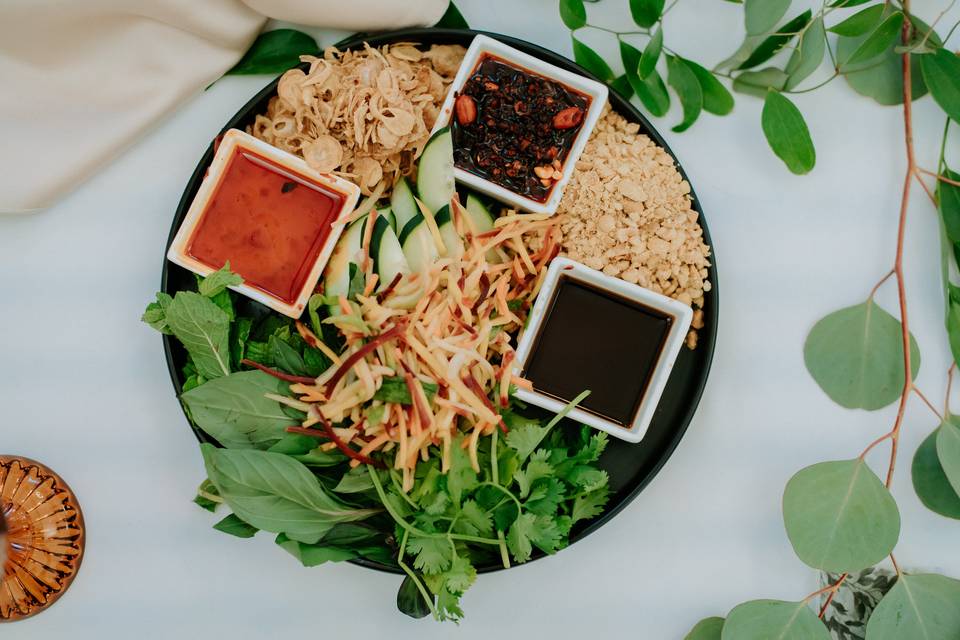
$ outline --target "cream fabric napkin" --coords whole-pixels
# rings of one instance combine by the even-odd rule
[[[238,61],[269,18],[336,29],[371,31],[433,24],[442,16],[449,0],[145,0],[1,0],[0,5],[0,213],[21,213],[46,209],[130,145],[156,121],[208,85]]]

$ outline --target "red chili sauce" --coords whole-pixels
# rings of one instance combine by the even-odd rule
[[[232,271],[243,277],[245,283],[292,305],[304,286],[346,198],[344,194],[295,174],[268,159],[238,147],[234,152],[185,250],[188,255],[213,269],[220,269],[228,260]]]

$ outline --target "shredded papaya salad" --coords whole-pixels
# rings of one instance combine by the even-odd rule
[[[476,579],[477,567],[510,566],[566,547],[575,524],[601,515],[609,497],[609,479],[598,463],[607,435],[579,425],[556,425],[589,391],[585,391],[557,416],[529,408],[512,396],[514,390],[532,386],[515,371],[515,344],[552,260],[560,251],[559,221],[554,217],[496,210],[476,194],[455,192],[451,134],[445,128],[431,138],[418,161],[416,181],[401,177],[385,199],[379,187],[347,220],[304,317],[295,321],[263,308],[227,288],[243,281],[226,266],[198,282],[197,289],[158,294],[142,319],[181,342],[187,354],[181,400],[192,424],[218,444],[201,444],[207,475],[195,502],[212,511],[222,506],[232,511],[214,528],[245,538],[263,531],[276,534],[276,543],[307,566],[342,560],[364,560],[404,572],[396,604],[406,615],[457,621],[463,616],[459,600]]]
[[[326,320],[342,334],[346,347],[340,354],[332,353],[304,323],[296,322],[297,330],[307,343],[324,351],[333,364],[316,379],[294,377],[262,367],[265,371],[293,383],[290,388],[297,398],[275,397],[279,401],[308,415],[300,427],[288,427],[287,431],[329,440],[321,449],[337,448],[351,458],[350,465],[377,464],[370,456],[376,452],[392,455],[391,467],[402,472],[404,492],[412,488],[418,462],[429,460],[431,444],[439,448],[442,472],[449,471],[453,438],[459,430],[469,435],[459,446],[467,450],[473,470],[480,472],[477,451],[479,438],[507,428],[498,411],[507,407],[511,384],[529,388],[531,383],[511,372],[514,355],[511,334],[520,328],[546,273],[545,266],[558,252],[556,222],[542,216],[515,214],[497,219],[493,229],[478,234],[455,198],[450,204],[455,228],[465,240],[465,249],[458,257],[442,256],[424,271],[397,275],[377,294],[378,273],[369,273],[371,232],[365,234],[359,259],[367,275],[365,289],[352,300],[338,295],[336,313]],[[413,406],[374,399],[385,381],[402,382],[413,401]],[[526,235],[537,234],[541,248],[532,253],[526,248]],[[373,209],[366,229],[374,229],[378,211]]]

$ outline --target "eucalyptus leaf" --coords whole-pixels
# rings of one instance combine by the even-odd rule
[[[559,5],[559,12],[564,25],[569,29],[574,30],[582,28],[586,23],[586,11],[582,0],[560,0]]]
[[[772,30],[790,7],[791,0],[744,0],[745,25],[747,33],[751,35],[765,34]]]
[[[667,55],[668,83],[676,92],[683,109],[683,120],[671,129],[676,132],[682,132],[688,129],[698,118],[703,108],[704,96],[698,80],[692,69],[679,58]]]
[[[165,316],[167,326],[184,346],[189,354],[199,374],[210,380],[229,374],[229,316],[208,298],[198,293],[190,291],[180,291],[166,307]]]
[[[903,86],[902,57],[895,52],[895,47],[890,47],[877,58],[857,65],[849,65],[844,69],[843,76],[847,83],[858,93],[870,98],[883,105],[894,105],[901,104],[903,100]],[[911,54],[911,96],[916,101],[928,92],[920,66],[920,56]],[[867,36],[858,37],[838,37],[836,54],[838,60],[847,60],[865,40]],[[914,38],[926,38],[939,47],[941,42],[939,37],[924,23],[915,17],[911,17],[914,29]]]
[[[571,35],[573,52],[575,61],[591,73],[604,82],[611,82],[615,79],[615,75],[612,70],[603,58],[591,48]]]
[[[823,61],[825,55],[827,43],[823,19],[817,17],[808,27],[799,41],[798,47],[792,55],[785,70],[789,78],[785,84],[787,91],[795,88],[819,68]]]
[[[937,189],[938,206],[947,236],[952,243],[960,243],[960,187],[938,180]],[[941,170],[943,176],[951,180],[960,182],[960,174],[945,167]]]
[[[940,431],[939,427],[925,438],[917,450],[913,458],[911,471],[913,486],[922,503],[932,511],[946,517],[960,520],[960,498],[948,479],[940,462],[937,452],[937,437]]]
[[[209,478],[216,487],[226,503],[240,519],[259,529],[276,533],[284,533],[292,540],[309,544],[315,544],[338,523],[361,520],[378,512],[373,509],[360,509],[347,506],[326,493],[315,476],[306,466],[286,455],[267,451],[219,449],[209,444],[202,444],[201,449]]]
[[[655,69],[646,79],[640,80],[628,75],[631,85],[644,107],[655,117],[663,117],[670,109],[670,97],[663,79]]]
[[[894,12],[887,17],[848,57],[840,58],[840,71],[843,72],[860,64],[875,59],[886,51],[894,47],[900,36],[905,16],[900,12]]]
[[[662,27],[658,27],[648,42],[643,51],[642,55],[636,68],[637,75],[642,79],[646,79],[655,68],[662,51],[663,37]]]
[[[737,68],[742,70],[758,66],[769,60],[793,39],[811,20],[812,12],[807,10],[777,29],[774,34],[764,39],[757,45]]]
[[[939,48],[933,53],[921,56],[921,68],[925,82],[932,96],[939,106],[956,122],[960,122],[960,57],[945,48]]]
[[[681,58],[684,64],[692,70],[702,90],[703,100],[703,110],[718,115],[727,115],[733,110],[734,104],[733,97],[723,84],[708,70],[697,63],[690,60]]]
[[[809,334],[804,346],[804,358],[807,369],[827,395],[843,407],[876,410],[884,407],[899,399],[904,383],[901,323],[873,301],[869,300],[863,303],[836,311],[819,320]],[[920,352],[911,334],[911,369],[915,378],[920,367]]]
[[[721,636],[721,640],[770,640],[776,638],[784,640],[830,640],[830,635],[826,628],[805,602],[790,602],[774,600],[755,600],[738,605],[728,615],[724,624]]]
[[[721,640],[721,635],[724,624],[724,618],[720,617],[708,617],[698,622],[689,633],[685,636],[684,640]]]
[[[906,574],[901,576],[875,609],[867,624],[866,631],[868,640],[956,640],[960,635],[960,581],[936,574]]]
[[[873,5],[858,12],[837,24],[829,28],[828,31],[843,36],[854,37],[864,35],[874,30],[880,23],[883,18],[886,9],[885,4],[881,4]]]
[[[241,59],[226,75],[267,74],[278,74],[298,65],[300,55],[320,55],[320,50],[316,41],[310,35],[293,29],[278,29],[261,33]]]
[[[955,492],[960,496],[960,428],[952,419],[944,422],[939,428],[936,443],[937,454],[943,470]]]
[[[783,496],[783,516],[788,537],[798,557],[809,566],[835,573],[857,571],[881,561],[892,551],[899,537],[900,517],[897,506],[889,491],[862,459],[818,463],[802,469],[789,480]]]
[[[776,155],[783,160],[790,171],[796,174],[806,174],[814,167],[816,159],[815,149],[809,131],[801,113],[793,103],[781,93],[771,90],[766,94],[762,115],[762,129],[770,146]]]
[[[773,67],[769,67],[758,71],[743,71],[733,80],[733,89],[737,92],[755,96],[761,98],[765,98],[771,89],[777,91],[783,89],[788,79],[788,75],[783,70]]]
[[[284,412],[279,402],[265,398],[263,394],[270,393],[285,395],[287,391],[285,383],[260,371],[245,371],[214,379],[182,394],[181,398],[195,424],[225,447],[238,449],[251,448],[268,448],[286,436],[285,428],[294,422]]]
[[[834,0],[834,2],[830,3],[828,7],[835,8],[849,8],[861,5],[875,0]]]
[[[716,65],[716,69],[721,71],[739,68],[751,55],[758,45],[766,39],[762,36],[753,36],[747,35],[744,40],[735,52],[725,59]]]
[[[661,17],[665,4],[665,0],[629,0],[629,6],[632,18],[637,25],[646,28],[652,27]]]

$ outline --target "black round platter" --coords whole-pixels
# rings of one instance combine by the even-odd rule
[[[611,497],[603,514],[574,528],[570,538],[572,544],[595,531],[613,518],[633,500],[659,472],[680,442],[695,412],[708,378],[717,336],[719,291],[715,251],[699,201],[691,187],[692,206],[699,214],[699,221],[712,254],[709,276],[712,288],[704,294],[704,328],[700,330],[696,349],[682,348],[643,441],[635,445],[612,437],[600,461],[601,467],[610,474]],[[422,44],[460,44],[467,47],[475,35],[482,33],[556,66],[595,79],[589,72],[561,55],[525,41],[504,35],[471,30],[449,29],[411,29],[380,34],[359,34],[336,45],[341,50],[362,47],[364,42],[377,46],[398,42],[414,42]],[[187,184],[174,216],[166,246],[170,246],[215,154],[212,141]],[[233,128],[244,129],[258,114],[266,111],[267,101],[276,94],[279,77],[271,82],[236,113],[223,127],[223,131]],[[666,142],[637,108],[611,89],[609,97],[612,108],[632,122],[639,123],[641,130],[676,159]],[[184,380],[181,373],[187,353],[179,343],[164,334],[164,347],[171,380],[179,397]],[[195,286],[194,274],[164,259],[161,290],[170,294]],[[399,568],[363,559],[351,561],[365,567],[397,573]],[[194,432],[200,441],[209,442],[210,438],[194,426]],[[478,568],[482,573],[504,568],[498,564]],[[678,161],[677,168],[687,179]],[[256,302],[243,302],[258,307]]]

